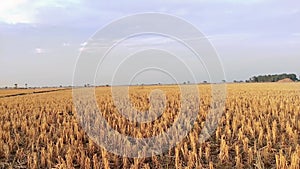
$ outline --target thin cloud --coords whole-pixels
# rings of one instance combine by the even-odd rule
[[[200,37],[195,37],[180,39],[178,39],[178,41],[175,39],[164,37],[156,37],[138,38],[130,39],[130,40],[122,42],[121,45],[122,45],[129,48],[141,47],[146,46],[158,46],[166,44],[170,45],[171,44],[178,43],[182,43],[179,41],[186,41],[184,42],[191,41],[209,40],[213,41],[220,40],[234,40],[243,39],[252,38],[256,35],[250,34],[214,34],[216,35],[211,35]]]
[[[251,34],[242,34],[239,33],[235,34],[217,34],[200,37],[193,37],[189,38],[179,39],[178,40],[166,37],[157,36],[143,37],[136,37],[127,39],[123,41],[120,41],[124,39],[114,40],[111,42],[106,42],[102,40],[97,41],[97,40],[88,43],[84,42],[80,44],[80,48],[78,49],[80,52],[84,51],[97,49],[103,47],[110,47],[109,44],[115,44],[118,46],[120,46],[131,49],[136,48],[148,47],[152,47],[164,45],[174,45],[180,43],[183,41],[185,42],[190,41],[211,40],[209,41],[226,40],[236,40],[243,39],[252,38],[257,35]]]
[[[293,33],[292,36],[299,37],[300,37],[300,33]]]
[[[81,52],[83,51],[86,50],[85,46],[89,43],[86,42],[84,42],[80,44],[80,48],[78,49],[80,53]]]
[[[62,45],[62,46],[67,47],[71,46],[71,44],[67,42],[64,42]]]

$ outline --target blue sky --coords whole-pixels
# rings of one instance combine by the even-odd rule
[[[254,75],[288,72],[300,74],[299,60],[300,54],[300,1],[294,0],[281,1],[277,0],[197,0],[183,1],[179,0],[123,1],[108,1],[54,0],[50,1],[26,0],[1,1],[0,10],[0,87],[11,86],[16,82],[21,86],[27,82],[29,86],[64,85],[72,84],[72,78],[76,60],[83,45],[96,31],[118,18],[138,13],[149,12],[159,12],[177,16],[196,26],[209,39],[216,49],[222,62],[227,81],[238,80],[244,80]],[[165,82],[163,76],[159,79],[157,73],[147,72],[144,78],[141,78],[135,83]],[[178,81],[188,81],[187,76],[178,74]],[[198,81],[208,80],[205,75]],[[107,82],[105,78],[100,82]]]

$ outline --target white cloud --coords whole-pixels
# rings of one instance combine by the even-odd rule
[[[87,42],[84,42],[79,45],[83,47],[87,45]]]
[[[45,49],[39,48],[35,48],[35,53],[37,54],[41,54],[45,53]]]
[[[24,5],[25,5],[29,2],[26,0],[12,0],[10,1],[2,1],[0,7],[0,21],[10,24],[23,23],[29,23],[33,22],[33,14],[35,12],[31,10],[27,10],[23,9]]]
[[[81,2],[78,0],[65,0],[67,1],[59,0],[45,0],[41,1],[37,0],[30,0],[32,1],[26,0],[2,0],[0,6],[0,22],[3,22],[9,24],[27,23],[26,24],[34,23],[37,21],[36,18],[38,13],[41,8],[49,7],[60,8],[64,8],[72,4],[77,4]]]

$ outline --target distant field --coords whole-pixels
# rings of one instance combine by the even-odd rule
[[[194,127],[184,140],[163,154],[147,158],[134,159],[117,156],[96,145],[85,133],[77,120],[72,98],[72,90],[66,90],[46,93],[0,98],[0,168],[128,168],[242,168],[260,168],[299,169],[300,159],[300,83],[277,83],[255,84],[243,83],[239,84],[226,84],[227,94],[225,111],[216,130],[205,143],[200,144],[199,135],[204,127],[204,121],[211,107],[211,85],[199,85],[200,108]],[[149,110],[150,106],[148,95],[155,89],[159,89],[165,93],[167,104],[161,117],[156,122],[140,124],[130,122],[120,115],[111,96],[111,89],[107,87],[98,87],[95,92],[98,105],[102,115],[113,129],[125,135],[140,138],[155,136],[169,128],[176,119],[180,105],[180,91],[178,86],[137,86],[129,88],[130,100],[132,104],[138,111],[143,112]],[[32,93],[37,90],[27,89],[29,90],[0,90],[0,96],[22,93]],[[95,118],[95,112],[91,110],[86,112],[89,118],[93,120],[94,126],[98,126],[99,122]],[[106,137],[103,133],[95,137]],[[157,101],[163,101],[158,96]],[[196,108],[189,108],[193,112]]]
[[[39,88],[35,89],[0,89],[0,97],[10,96],[14,95],[18,95],[27,94],[40,92],[49,91],[57,90],[61,90],[63,88]]]

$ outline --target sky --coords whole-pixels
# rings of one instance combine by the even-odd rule
[[[26,83],[30,86],[49,86],[72,85],[74,73],[78,59],[89,39],[99,30],[109,24],[121,18],[139,13],[152,12],[164,13],[178,17],[193,25],[206,36],[217,52],[227,81],[240,80],[245,80],[255,75],[282,73],[295,73],[300,76],[299,58],[300,54],[300,1],[296,0],[283,1],[279,0],[170,0],[120,1],[112,0],[108,1],[72,0],[13,0],[9,1],[0,0],[0,87],[11,86],[15,84],[22,86]],[[151,36],[148,35],[130,39],[116,51],[111,53],[107,60],[99,68],[95,77],[95,84],[105,84],[116,80],[116,84],[129,83],[180,83],[186,81],[209,81],[209,76],[205,71],[205,66],[196,63],[195,58],[187,56],[183,48],[172,42],[168,38],[155,35]],[[117,64],[127,56],[118,57],[131,48],[130,44],[137,48],[143,43],[147,44],[152,50],[146,50],[133,54],[131,58],[125,60],[118,70],[109,67]],[[155,48],[163,46],[167,49],[181,51],[179,58],[188,63],[188,67],[194,70],[196,78],[192,78],[186,70],[181,69],[180,62],[172,57],[171,52]],[[148,62],[162,66],[170,72],[171,76],[158,69],[147,69]],[[119,31],[127,29],[123,26]]]

